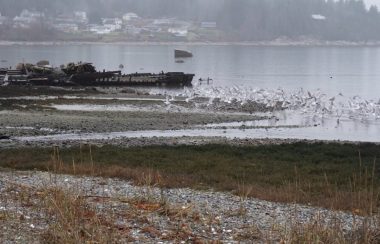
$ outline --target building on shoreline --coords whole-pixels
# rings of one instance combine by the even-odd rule
[[[30,11],[26,9],[24,9],[20,14],[20,15],[13,18],[13,27],[16,28],[28,28],[32,26],[33,24],[45,21],[45,14],[41,12],[34,11]]]
[[[104,38],[108,40],[118,40],[171,41],[177,41],[198,40],[200,36],[208,35],[205,29],[216,29],[216,22],[209,22],[197,23],[190,21],[186,21],[175,18],[169,18],[165,17],[157,18],[147,18],[141,17],[135,13],[131,12],[118,16],[107,17],[101,18],[100,23],[92,23],[89,18],[87,12],[83,11],[64,12],[54,15],[25,9],[17,16],[10,19],[0,15],[0,25],[7,24],[18,33],[26,29],[31,33],[45,33],[44,38],[52,36],[54,38],[73,39],[71,40],[79,39],[96,40]],[[203,35],[196,34],[203,29]],[[23,38],[29,38],[26,33]],[[14,34],[16,39],[18,35]],[[55,32],[57,34],[50,35]]]

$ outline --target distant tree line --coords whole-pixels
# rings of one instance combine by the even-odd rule
[[[304,37],[325,40],[365,41],[380,40],[380,15],[377,7],[366,8],[362,0],[16,0],[0,0],[0,12],[4,15],[12,17],[19,14],[22,9],[32,9],[43,12],[48,16],[78,10],[88,11],[90,21],[97,21],[99,16],[106,17],[120,16],[127,12],[134,12],[143,17],[149,18],[172,17],[199,22],[206,21],[216,21],[218,29],[225,31],[232,39],[250,41],[272,40],[281,37],[287,37],[293,39]]]

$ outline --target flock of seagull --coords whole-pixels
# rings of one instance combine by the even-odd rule
[[[380,120],[380,99],[377,101],[364,99],[359,96],[347,97],[341,93],[331,97],[319,90],[314,91],[316,92],[306,91],[301,88],[294,92],[288,92],[281,88],[273,90],[269,89],[260,89],[243,86],[224,87],[208,86],[199,86],[192,88],[188,88],[175,94],[167,95],[167,103],[169,105],[174,96],[184,97],[188,103],[197,98],[209,98],[209,106],[216,100],[227,103],[239,103],[243,105],[249,102],[254,102],[259,104],[263,104],[267,107],[282,110],[298,111],[304,114],[316,116],[321,118],[330,117],[337,118],[338,124],[340,118],[347,118],[364,122]]]

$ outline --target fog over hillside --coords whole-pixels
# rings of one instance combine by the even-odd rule
[[[365,0],[364,2],[366,3],[367,7],[370,7],[372,5],[376,5],[378,8],[380,5],[380,0]]]
[[[88,18],[89,24],[100,24],[104,18],[120,18],[127,13],[132,12],[144,19],[171,18],[189,22],[188,26],[195,26],[203,22],[214,23],[215,32],[212,38],[231,41],[257,41],[274,40],[279,38],[302,39],[360,41],[380,41],[380,15],[376,6],[368,7],[366,5],[378,2],[373,0],[365,3],[361,0],[232,0],[141,0],[25,0],[0,0],[0,13],[11,20],[20,15],[23,9],[43,13],[46,19],[79,11],[85,11]],[[191,28],[187,28],[186,33],[193,33],[198,39],[202,37],[203,33],[197,32]],[[4,39],[4,22],[1,26],[0,38]],[[43,28],[48,29],[45,24]],[[51,34],[47,36],[55,36]]]

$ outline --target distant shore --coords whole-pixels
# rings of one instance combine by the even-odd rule
[[[8,41],[0,40],[0,46],[51,46],[58,45],[56,46],[67,45],[103,45],[107,44],[118,45],[131,45],[140,46],[151,45],[174,46],[208,46],[261,46],[284,47],[375,47],[380,46],[380,42],[360,42],[338,41],[277,41],[279,40],[272,41],[250,42],[246,42],[242,41],[238,42],[210,42],[206,41],[192,42],[171,42],[149,41],[145,42],[131,41],[121,42],[123,41],[111,41],[107,42],[101,41],[38,41]]]

